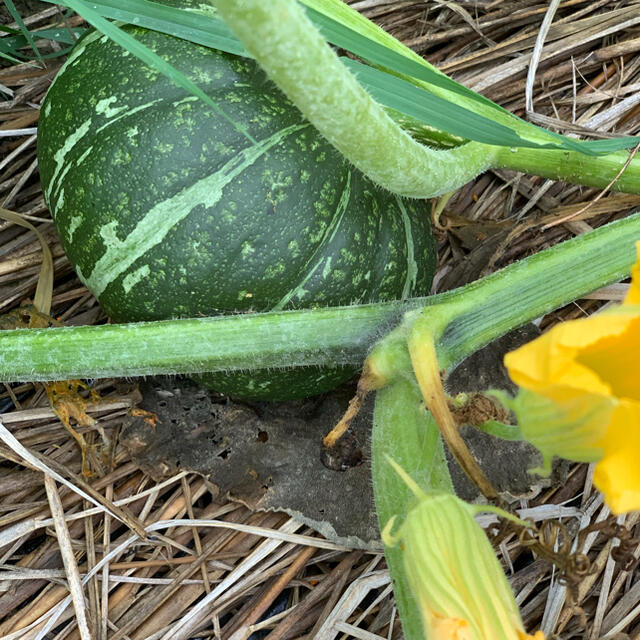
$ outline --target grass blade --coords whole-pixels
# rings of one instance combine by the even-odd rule
[[[372,63],[408,78],[455,93],[470,101],[468,109],[457,103],[458,117],[473,118],[476,125],[480,124],[482,137],[468,137],[473,140],[501,146],[518,146],[538,148],[553,148],[578,151],[590,155],[597,155],[635,146],[640,141],[639,137],[630,137],[593,141],[586,143],[540,128],[517,117],[498,105],[449,78],[421,59],[417,60],[407,54],[408,49],[402,45],[392,50],[387,41],[393,37],[387,35],[383,43],[355,28],[367,19],[350,9],[342,10],[336,7],[336,0],[302,0],[307,7],[307,13],[328,41]],[[374,72],[369,72],[368,89],[386,98],[377,100],[385,105],[422,120],[426,124],[438,127],[435,114],[429,109],[420,117],[402,110],[387,101],[397,94],[392,91],[388,93],[384,91],[384,76],[391,75],[383,71],[374,76]],[[411,90],[411,82],[404,86],[395,81],[394,91],[398,91],[405,105],[412,105],[416,100],[428,102],[428,92],[421,89],[419,93]],[[512,120],[513,128],[498,123],[473,111],[473,103],[487,107]],[[525,144],[519,133],[535,132],[547,138],[547,144],[528,140]],[[451,101],[439,96],[444,102],[440,103],[443,109],[451,109]],[[339,11],[340,18],[349,23],[340,22],[328,14]],[[324,7],[322,12],[313,7]],[[445,127],[447,131],[461,135]],[[486,121],[481,125],[479,118]],[[447,116],[438,111],[439,116]]]
[[[130,24],[147,28],[178,37],[202,45],[245,57],[250,57],[245,47],[232,33],[223,21],[215,17],[215,11],[212,6],[209,12],[191,11],[163,5],[147,0],[130,0],[125,4],[120,0],[100,0],[91,3],[91,7],[103,17]],[[70,6],[68,1],[44,0],[65,6]]]
[[[311,5],[318,3],[313,0],[303,0],[309,17],[327,40],[337,46],[345,49],[374,64],[414,78],[435,86],[443,88],[463,96],[475,102],[479,102],[499,111],[509,113],[500,106],[481,95],[456,82],[427,63],[423,64],[359,32],[347,24],[338,21],[326,13],[316,10]]]
[[[5,0],[5,4],[9,12],[19,27],[22,33],[40,62],[43,62],[39,51],[35,45],[35,42],[31,33],[25,25],[12,0]]]
[[[412,80],[403,80],[391,74],[362,65],[358,66],[358,77],[381,104],[430,126],[467,139],[508,147],[552,148],[578,151],[588,155],[604,154],[634,146],[640,138],[632,137],[591,141],[578,141],[535,126],[520,119],[489,100],[447,77],[359,14],[337,0],[302,0],[312,20],[330,42],[374,63]],[[109,18],[153,29],[238,55],[248,56],[246,50],[220,19],[215,16],[215,11],[188,11],[146,0],[129,0],[124,9],[121,0],[99,0],[91,3],[92,12]],[[86,14],[87,4],[81,0],[64,0],[59,3],[72,8],[83,5],[82,15]],[[428,90],[427,85],[445,91],[439,94]],[[156,67],[176,82],[176,75]],[[204,99],[200,92],[192,87],[190,92]],[[447,98],[447,93],[459,96],[457,101]],[[357,63],[348,61],[354,69]]]
[[[558,148],[557,144],[549,143],[544,145],[521,137],[512,129],[506,126],[492,121],[470,110],[449,101],[437,95],[429,93],[399,77],[387,73],[345,57],[342,62],[353,71],[358,80],[378,102],[398,111],[430,125],[466,139],[493,145],[541,148]]]
[[[21,64],[25,61],[16,58],[8,54],[4,53],[0,51],[0,57],[9,61],[15,64]]]
[[[73,45],[80,36],[88,30],[81,28],[74,28],[73,32],[75,40],[67,29],[44,29],[37,31],[33,31],[32,35],[39,39],[45,39],[58,42],[64,44]],[[17,49],[24,47],[27,43],[26,38],[21,34],[0,38],[0,52],[7,53],[15,53]],[[41,54],[42,60],[46,57]],[[59,51],[56,55],[61,55]]]

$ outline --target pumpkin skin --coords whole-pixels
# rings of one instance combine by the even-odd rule
[[[49,90],[42,109],[39,128],[38,155],[43,190],[63,246],[77,273],[114,322],[126,322],[243,312],[336,306],[429,294],[435,254],[427,203],[402,199],[375,186],[328,144],[252,61],[137,27],[124,28],[198,84],[231,119],[243,126],[255,142],[248,139],[223,116],[94,31],[79,42]],[[353,368],[313,368],[302,370],[249,374],[207,374],[200,379],[222,392],[241,397],[279,399],[308,396],[330,389],[354,374]]]

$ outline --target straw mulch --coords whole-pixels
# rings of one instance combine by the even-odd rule
[[[383,556],[378,553],[339,548],[279,513],[253,513],[221,496],[201,477],[182,473],[158,485],[136,468],[117,441],[123,418],[137,399],[134,387],[108,379],[93,386],[103,398],[98,403],[87,397],[89,420],[76,428],[86,441],[92,477],[82,478],[80,448],[52,411],[41,384],[0,386],[0,408],[5,429],[0,457],[0,638],[249,638],[402,638]],[[570,0],[549,3],[538,0],[359,0],[351,4],[451,75],[523,117],[565,133],[640,134],[640,1]],[[440,253],[439,286],[452,286],[638,209],[640,196],[612,194],[502,171],[488,172],[454,196],[437,220]],[[509,532],[495,539],[527,626],[564,638],[640,638],[640,583],[635,572],[614,561],[611,552],[618,544],[609,530],[579,537],[592,571],[569,590],[545,558],[537,558]],[[67,324],[88,324],[106,321],[95,300],[75,277],[58,243],[40,189],[36,159],[37,107],[62,60],[50,57],[46,67],[4,63],[0,69],[0,206],[22,213],[43,232],[53,253],[56,273],[52,315]],[[562,487],[522,501],[523,514],[542,523],[562,515],[563,527],[554,529],[569,548],[587,526],[607,521],[608,514],[585,466],[576,466]],[[8,223],[0,223],[0,313],[7,313],[34,296],[42,252],[34,233]],[[606,288],[541,320],[543,325],[586,314],[623,298],[626,284]],[[60,24],[60,12],[44,3],[23,16],[31,29]],[[633,532],[639,518],[634,514],[618,520]],[[632,544],[625,551],[638,559],[640,550]],[[41,42],[42,53],[51,53],[52,44]],[[137,534],[146,526],[145,541]]]

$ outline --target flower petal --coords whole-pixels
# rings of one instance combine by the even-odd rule
[[[627,398],[640,401],[640,386],[638,382],[637,370],[640,359],[640,315],[635,317],[631,316],[625,316],[626,323],[619,323],[619,326],[625,325],[624,331],[601,339],[583,349],[577,356],[577,362],[593,371],[600,379],[608,385],[613,395],[618,398]],[[612,318],[612,314],[602,314],[603,320],[619,319],[620,315]]]
[[[640,455],[640,402],[623,401],[615,412],[603,441],[604,455],[601,461],[596,465],[594,473],[594,484],[604,494],[606,502],[614,514],[619,514],[640,509],[640,464],[638,463]]]
[[[471,630],[467,622],[461,619],[451,618],[434,618],[430,626],[431,632],[430,638],[434,640],[474,640]]]
[[[627,314],[617,315],[613,313],[593,316],[560,324],[533,341],[506,355],[504,360],[510,376],[515,383],[530,390],[542,393],[555,385],[581,390],[587,393],[612,395],[611,387],[606,378],[602,378],[588,363],[583,363],[580,356],[591,348],[595,354],[601,342],[607,340],[624,340],[630,335],[629,330],[635,327],[636,318]]]
[[[637,305],[640,304],[640,242],[636,243],[636,248],[639,258],[633,268],[632,267],[631,276],[632,280],[630,288],[623,302],[624,305],[633,304]]]
[[[595,461],[594,483],[602,491],[611,510],[616,513],[640,509],[640,387],[637,370],[640,359],[640,257],[632,271],[632,284],[623,304],[615,310],[559,325],[537,339],[506,356],[505,363],[511,377],[522,389],[516,398],[510,403],[517,415],[523,437],[539,448],[547,467],[553,454],[579,461]],[[636,246],[640,255],[640,241]]]

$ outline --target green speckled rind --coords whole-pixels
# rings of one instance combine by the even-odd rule
[[[135,36],[200,85],[230,118],[246,127],[253,143],[218,113],[95,32],[82,39],[55,80],[43,105],[39,129],[38,156],[44,192],[66,253],[82,279],[114,321],[133,321],[245,311],[340,305],[428,294],[434,268],[434,249],[426,203],[402,200],[379,189],[352,167],[311,127],[251,60],[235,57],[154,32],[127,26]],[[327,372],[306,372],[304,388],[326,390]],[[263,389],[264,378],[251,389],[228,378],[227,392],[256,397],[255,388]],[[278,385],[274,373],[266,397],[291,390],[290,371]],[[352,370],[331,373],[331,387],[353,374]]]
[[[225,394],[238,396],[247,399],[258,400],[281,401],[304,398],[330,391],[354,376],[358,370],[353,367],[340,367],[336,368],[315,366],[296,369],[281,369],[277,371],[237,372],[232,375],[215,372],[190,376],[197,381],[213,390]]]

